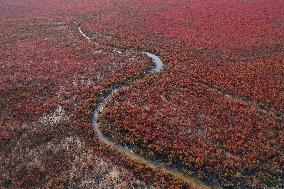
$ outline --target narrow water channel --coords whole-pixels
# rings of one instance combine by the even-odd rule
[[[117,85],[111,86],[108,91],[96,105],[95,103],[95,108],[93,114],[93,118],[92,122],[93,128],[96,134],[101,142],[112,147],[122,154],[129,158],[132,161],[139,163],[144,164],[151,168],[160,170],[164,173],[171,175],[176,178],[184,182],[193,188],[214,188],[203,182],[193,177],[184,174],[180,172],[176,169],[168,166],[164,164],[158,162],[154,162],[141,156],[137,154],[131,150],[111,140],[104,136],[100,129],[100,126],[98,121],[100,114],[104,109],[106,105],[112,98],[115,93],[123,87],[124,87],[132,83],[126,83],[128,84]],[[152,61],[154,64],[154,66],[145,71],[146,75],[144,76],[152,74],[156,74],[162,71],[164,66],[165,66],[162,60],[156,55],[154,53],[143,51]],[[81,35],[85,38],[91,43],[93,43],[90,37],[89,37],[82,31],[80,27],[78,29]]]

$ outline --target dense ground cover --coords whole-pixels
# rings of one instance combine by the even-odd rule
[[[108,106],[104,113],[105,126],[103,129],[107,136],[118,142],[126,144],[135,150],[151,158],[164,161],[174,165],[186,172],[197,173],[200,178],[227,186],[258,187],[273,186],[280,186],[283,182],[283,135],[283,122],[276,118],[240,100],[225,96],[201,86],[197,80],[191,79],[185,79],[188,73],[187,66],[179,65],[169,73],[164,73],[160,78],[152,79],[139,83],[121,91]]]
[[[275,0],[269,1],[230,1],[226,0],[210,1],[202,0],[182,1],[170,0],[74,1],[69,2],[61,0],[52,1],[14,0],[8,0],[0,2],[0,72],[0,116],[1,129],[0,138],[0,184],[4,187],[18,188],[43,187],[95,187],[99,188],[122,187],[182,187],[178,182],[159,172],[129,161],[124,156],[100,143],[94,134],[90,122],[92,106],[97,99],[97,95],[108,86],[143,70],[150,62],[147,58],[135,49],[146,49],[156,52],[166,64],[164,71],[160,74],[135,83],[118,92],[103,113],[101,121],[104,133],[110,138],[131,148],[150,159],[167,163],[190,175],[195,175],[201,179],[224,186],[241,187],[283,187],[284,148],[283,129],[283,49],[284,17],[283,2]],[[78,29],[79,22],[81,27],[97,44],[91,44],[79,34]],[[133,50],[119,51],[115,46]]]
[[[99,14],[91,21],[84,25],[92,31],[101,32],[104,36],[108,34],[108,40],[112,42],[117,41],[122,44],[132,46],[135,44],[141,47],[156,49],[160,52],[169,50],[165,56],[171,56],[170,64],[174,61],[187,62],[195,76],[206,83],[210,83],[233,94],[249,98],[257,102],[263,103],[279,111],[283,111],[283,82],[282,78],[283,72],[283,39],[284,27],[283,28],[284,11],[281,1],[264,2],[260,1],[247,2],[239,1],[223,1],[171,1],[161,2],[157,1],[145,2],[133,2],[123,1],[123,3],[117,3],[110,7],[106,14]],[[194,52],[203,58],[197,62],[188,59],[188,54]],[[176,56],[172,56],[171,52],[178,53]],[[131,17],[126,16],[126,12]]]
[[[259,187],[281,187],[283,183],[283,86],[283,13],[283,3],[279,1],[261,2],[226,1],[221,1],[131,1],[117,2],[110,6],[108,14],[98,15],[92,20],[85,24],[85,28],[100,33],[106,42],[128,46],[138,46],[142,48],[151,49],[159,53],[167,65],[165,72],[158,76],[132,86],[121,91],[109,105],[103,116],[102,120],[105,124],[103,128],[105,134],[114,140],[131,147],[135,150],[153,159],[162,160],[178,167],[186,172],[197,173],[200,178],[226,186]]]
[[[96,9],[93,3],[87,1],[73,4],[67,4],[62,1],[53,2],[45,1],[39,3],[31,1],[3,1],[1,5],[0,42],[1,69],[0,90],[0,121],[1,125],[0,142],[0,188],[77,187],[90,188],[145,187],[150,184],[154,188],[156,183],[161,186],[161,182],[174,184],[175,180],[162,181],[168,177],[140,165],[131,163],[125,157],[100,143],[94,134],[91,124],[92,107],[97,99],[98,94],[111,84],[130,77],[148,67],[151,62],[144,54],[134,51],[119,51],[114,48],[103,45],[89,43],[78,31],[78,24],[85,16],[89,9]],[[150,178],[147,174],[156,175],[157,179]]]

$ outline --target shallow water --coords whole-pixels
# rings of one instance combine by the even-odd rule
[[[150,69],[150,73],[157,73],[161,71],[163,69],[164,65],[164,64],[160,58],[156,55],[152,53],[148,52],[143,52],[146,53],[147,56],[152,59],[152,60],[155,64],[155,68],[151,70]]]

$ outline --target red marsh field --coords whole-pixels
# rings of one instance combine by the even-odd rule
[[[2,0],[0,7],[0,188],[156,188],[284,188],[284,2],[280,0],[213,0],[80,0],[67,1],[63,0]]]

